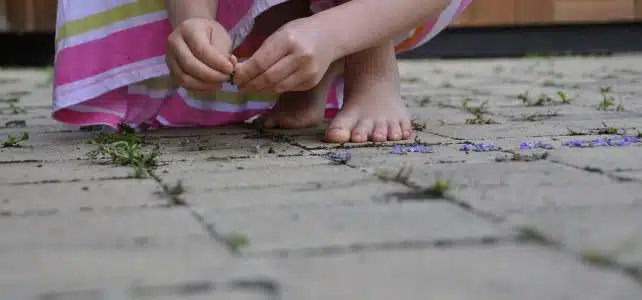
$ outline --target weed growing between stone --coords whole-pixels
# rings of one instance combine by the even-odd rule
[[[232,249],[236,252],[238,252],[240,248],[244,247],[249,245],[250,241],[249,237],[245,235],[234,233],[227,235],[223,237],[224,239]]]
[[[374,175],[381,180],[387,182],[391,181],[406,184],[409,182],[410,175],[412,174],[412,166],[403,166],[396,172],[385,170],[381,170],[375,171]]]
[[[602,97],[602,101],[598,104],[597,110],[608,111],[613,111],[620,112],[625,110],[624,105],[623,107],[622,103],[616,104],[615,98],[612,95],[612,88],[610,87],[603,87],[601,88],[600,89],[600,93]]]
[[[544,152],[542,153],[535,153],[528,155],[526,155],[518,153],[513,153],[510,155],[508,155],[494,158],[496,162],[506,162],[510,161],[515,162],[529,162],[534,161],[545,160],[548,158],[549,154],[548,152]]]
[[[450,189],[450,184],[448,180],[442,179],[437,179],[431,186],[424,191],[426,194],[432,197],[438,198],[442,198],[446,192]]]
[[[519,118],[514,119],[514,120],[527,122],[534,122],[541,121],[547,119],[551,119],[551,118],[559,116],[558,112],[549,111],[545,113],[541,112],[538,112],[530,114],[524,114]]]
[[[111,160],[114,164],[133,167],[134,171],[131,177],[138,178],[144,178],[150,175],[149,170],[157,165],[158,149],[158,145],[150,150],[144,149],[143,145],[143,141],[141,137],[135,134],[134,129],[122,124],[118,133],[101,133],[89,143],[97,146],[97,149],[89,152],[87,156],[92,159],[106,158]]]
[[[412,172],[412,167],[408,166],[402,166],[397,172],[387,171],[378,171],[373,174],[383,181],[391,181],[403,184],[414,188],[415,190],[410,192],[392,193],[386,195],[383,200],[386,202],[392,201],[393,199],[397,202],[420,201],[427,201],[437,199],[447,199],[446,193],[451,187],[449,181],[441,178],[436,179],[433,184],[426,188],[410,182],[410,176]]]
[[[424,122],[422,122],[417,118],[411,120],[411,125],[413,129],[414,130],[418,131],[422,131],[422,130],[426,129],[426,123]]]
[[[596,130],[595,129],[595,134],[606,134],[610,135],[621,134],[625,134],[627,130],[623,129],[619,130],[616,128],[608,125],[604,122],[602,122],[603,127]]]
[[[171,204],[175,206],[186,206],[187,203],[182,197],[186,190],[181,180],[179,180],[173,185],[163,184],[162,186],[163,192],[158,192],[157,195],[171,199]]]
[[[466,124],[497,124],[499,123],[486,116],[488,115],[487,107],[488,102],[484,102],[478,107],[470,107],[469,104],[471,100],[469,98],[465,98],[462,104],[462,107],[471,114],[472,114],[474,118],[466,119]]]
[[[559,91],[556,93],[557,99],[546,94],[542,93],[537,98],[533,98],[529,96],[529,91],[527,91],[518,95],[518,99],[522,101],[526,106],[545,106],[554,105],[571,104],[572,101],[578,97],[576,96],[571,98],[567,96],[565,92]]]
[[[25,132],[22,136],[18,137],[19,136],[8,135],[7,140],[2,142],[2,148],[20,148],[24,147],[21,143],[25,141],[29,140],[29,134]]]

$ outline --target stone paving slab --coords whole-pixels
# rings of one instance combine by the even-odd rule
[[[638,171],[642,170],[642,159],[639,159],[639,156],[642,151],[641,147],[634,146],[630,147],[612,148],[607,149],[593,148],[581,149],[581,151],[572,151],[573,149],[560,149],[551,153],[551,160],[562,162],[580,168],[587,168],[605,171]]]
[[[144,210],[104,214],[68,214],[48,217],[26,218],[0,218],[0,250],[3,254],[0,258],[0,291],[6,292],[37,289],[43,292],[59,292],[101,288],[116,285],[132,285],[168,284],[178,281],[203,279],[215,275],[214,270],[228,258],[224,249],[213,244],[197,222],[183,209],[164,210]]]
[[[641,287],[620,274],[587,266],[578,260],[569,259],[565,254],[539,247],[526,245],[520,246],[506,245],[495,247],[470,247],[435,249],[404,249],[397,251],[367,251],[332,255],[304,256],[290,256],[283,258],[267,258],[251,260],[236,272],[229,273],[234,278],[262,278],[267,274],[282,283],[282,299],[459,299],[501,300],[526,299],[530,300],[549,299],[639,299]]]
[[[642,205],[639,204],[619,207],[588,207],[584,209],[567,211],[563,210],[535,213],[514,215],[510,217],[512,223],[527,227],[535,228],[549,238],[576,252],[587,260],[613,260],[629,268],[642,272],[642,236],[640,232],[642,228]]]
[[[11,184],[46,183],[100,180],[131,177],[133,173],[132,168],[119,166],[107,165],[100,165],[84,161],[79,161],[75,162],[46,163],[36,162],[28,162],[16,164],[11,163],[2,165],[2,171],[0,174],[0,186]]]
[[[243,253],[315,250],[317,248],[352,248],[411,243],[426,243],[442,241],[510,237],[513,233],[504,231],[501,227],[484,220],[448,203],[432,203],[412,205],[362,205],[334,207],[288,208],[251,210],[234,213],[214,209],[202,211],[202,215],[210,222],[216,224],[217,230],[224,234],[245,234],[250,240],[250,245],[242,249]],[[259,224],[270,224],[263,227]]]
[[[227,189],[213,188],[205,183],[195,184],[188,181],[185,192],[180,196],[200,210],[207,210],[225,212],[232,210],[242,213],[247,210],[294,208],[298,207],[305,209],[316,207],[345,206],[350,207],[356,205],[372,204],[386,200],[386,196],[391,194],[409,192],[410,190],[407,186],[397,183],[383,183],[375,178],[367,177],[363,179],[352,181],[333,181],[329,180],[313,182],[274,185],[269,187],[263,186],[248,187],[243,189]]]
[[[274,186],[292,184],[302,184],[312,182],[334,182],[338,178],[345,182],[360,181],[367,179],[372,179],[371,175],[366,174],[357,170],[339,167],[328,162],[324,165],[317,165],[288,168],[272,167],[244,169],[226,172],[218,172],[216,167],[218,164],[214,162],[203,162],[198,164],[192,165],[188,168],[172,167],[172,171],[160,175],[163,181],[169,183],[176,182],[180,180],[186,181],[187,185],[200,188],[205,187],[213,190],[218,189],[228,189],[232,188],[236,189]]]
[[[167,202],[157,194],[162,190],[156,181],[148,179],[146,180],[123,180],[79,182],[69,182],[53,184],[39,184],[0,186],[0,213],[6,216],[24,217],[29,216],[50,215],[63,213],[92,212],[110,210],[120,210],[135,209],[147,207],[161,206]],[[51,199],[62,199],[62,201]]]
[[[0,70],[0,139],[30,133],[22,148],[0,148],[0,271],[0,295],[0,299],[426,299],[639,299],[642,295],[639,236],[642,201],[642,142],[619,147],[568,148],[564,141],[611,137],[603,131],[611,127],[635,136],[642,127],[642,56],[590,58],[547,58],[400,62],[403,97],[414,119],[416,141],[334,145],[320,142],[325,126],[300,130],[257,130],[250,125],[162,130],[144,134],[146,149],[159,145],[158,167],[149,168],[147,179],[133,179],[134,167],[116,166],[106,159],[93,160],[85,155],[96,147],[87,143],[97,134],[51,121],[49,74],[43,70]],[[502,148],[497,152],[460,152],[463,143],[486,143]],[[432,147],[431,153],[392,154],[392,149],[419,145]],[[530,98],[544,93],[554,100],[528,106],[519,96],[527,91]],[[603,87],[609,87],[615,104],[599,112]],[[521,141],[549,143],[554,149],[521,149]],[[442,193],[433,188],[441,180],[448,180],[448,189]],[[350,153],[348,161],[333,161],[329,156]],[[575,99],[560,105],[559,91]],[[485,108],[477,117],[471,113],[483,103]],[[621,103],[625,111],[614,110]]]

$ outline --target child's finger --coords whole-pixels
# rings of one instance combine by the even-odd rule
[[[188,74],[183,71],[178,62],[172,55],[168,55],[166,60],[168,67],[170,71],[170,76],[175,83],[182,87],[192,90],[204,91],[213,89],[213,84],[208,84],[199,80]]]
[[[304,91],[308,90],[312,88],[318,84],[318,80],[309,76],[305,70],[301,69],[292,74],[287,77],[277,85],[275,90],[277,93],[281,93],[293,91]]]
[[[237,70],[240,76],[238,81],[236,83],[241,86],[252,80],[256,77],[265,72],[272,66],[288,54],[288,49],[276,41],[271,41],[269,37],[254,54],[246,61],[240,64]]]
[[[225,81],[230,76],[212,69],[195,57],[188,45],[184,40],[179,39],[172,42],[170,46],[176,60],[181,69],[186,73],[199,80],[204,82],[217,83]],[[232,64],[228,61],[226,62],[230,64]]]
[[[219,82],[227,80],[234,70],[234,66],[230,61],[228,56],[218,52],[211,44],[209,38],[199,31],[192,32],[192,31],[185,32],[184,39],[186,48],[194,58],[200,62],[203,66],[210,70],[207,73],[208,81],[212,81]]]
[[[263,91],[264,90],[274,90],[277,84],[281,82],[290,75],[297,71],[298,66],[292,56],[287,56],[277,62],[266,71],[253,79],[246,84],[238,87],[245,88],[251,90]]]

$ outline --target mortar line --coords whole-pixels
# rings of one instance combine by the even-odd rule
[[[523,240],[518,236],[484,236],[480,237],[453,239],[413,240],[396,241],[373,243],[369,242],[363,243],[355,243],[347,245],[336,245],[290,249],[280,249],[268,250],[245,253],[245,257],[252,258],[281,257],[299,257],[306,258],[310,257],[338,255],[371,252],[401,251],[408,250],[443,249],[471,247],[493,247],[497,246],[519,244],[524,245],[534,242],[529,240]]]
[[[217,231],[213,223],[207,221],[203,216],[193,209],[189,202],[175,195],[169,193],[167,186],[163,184],[163,181],[160,177],[153,173],[153,170],[147,168],[147,171],[151,177],[158,183],[164,194],[167,197],[171,200],[170,206],[181,206],[185,208],[196,222],[198,223],[213,241],[224,246],[233,256],[240,256],[241,254],[238,248],[232,243],[222,234]]]
[[[590,173],[597,174],[601,175],[612,180],[616,182],[629,182],[642,183],[642,180],[634,178],[624,178],[616,176],[596,167],[595,169],[587,170],[590,166],[585,167],[581,167],[572,164],[557,160],[549,159],[550,162],[556,164],[563,166]]]
[[[609,269],[624,275],[628,277],[638,284],[642,286],[642,272],[634,268],[620,264],[609,258],[603,258],[599,260],[589,260],[585,257],[567,249],[562,243],[553,240],[536,230],[516,227],[511,225],[511,227],[517,229],[525,240],[533,241],[543,247],[569,255],[585,263],[590,266]],[[446,200],[458,206],[476,216],[481,217],[495,223],[503,222],[505,218],[497,216],[491,213],[482,212],[477,210],[469,204],[458,200],[453,197],[447,197]],[[310,152],[316,156],[322,156],[308,149],[304,146],[293,140],[287,142]],[[403,181],[396,181],[414,190],[421,189],[419,186]],[[352,169],[357,169],[357,167],[346,163],[345,165]]]

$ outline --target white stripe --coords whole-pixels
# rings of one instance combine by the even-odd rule
[[[58,0],[57,18],[58,22],[58,26],[62,25],[61,20],[65,22],[71,21],[84,18],[88,16],[104,12],[119,6],[130,3],[136,2],[138,0],[107,0],[109,1],[101,0],[84,0],[82,4],[79,0]]]
[[[184,89],[180,89],[178,92],[184,101],[185,104],[190,107],[199,110],[207,110],[225,112],[233,113],[248,110],[268,109],[272,107],[276,101],[276,99],[273,101],[255,101],[249,100],[242,104],[234,104],[212,101],[206,101],[195,99],[188,97],[187,93]]]
[[[336,107],[334,105],[330,104],[329,103],[327,108],[340,108],[343,107],[344,97],[344,82],[343,80],[339,80],[341,81],[336,85],[336,89],[337,105]]]
[[[168,15],[166,10],[162,10],[126,19],[106,25],[106,26],[85,32],[81,34],[68,37],[59,41],[57,45],[57,51],[79,45],[85,43],[104,38],[114,33],[128,29],[167,19]]]
[[[127,65],[115,68],[95,76],[56,87],[54,91],[54,102],[58,109],[68,107],[99,96],[103,94],[130,84],[156,77],[165,76],[169,73],[163,56],[159,56],[144,60]]]

